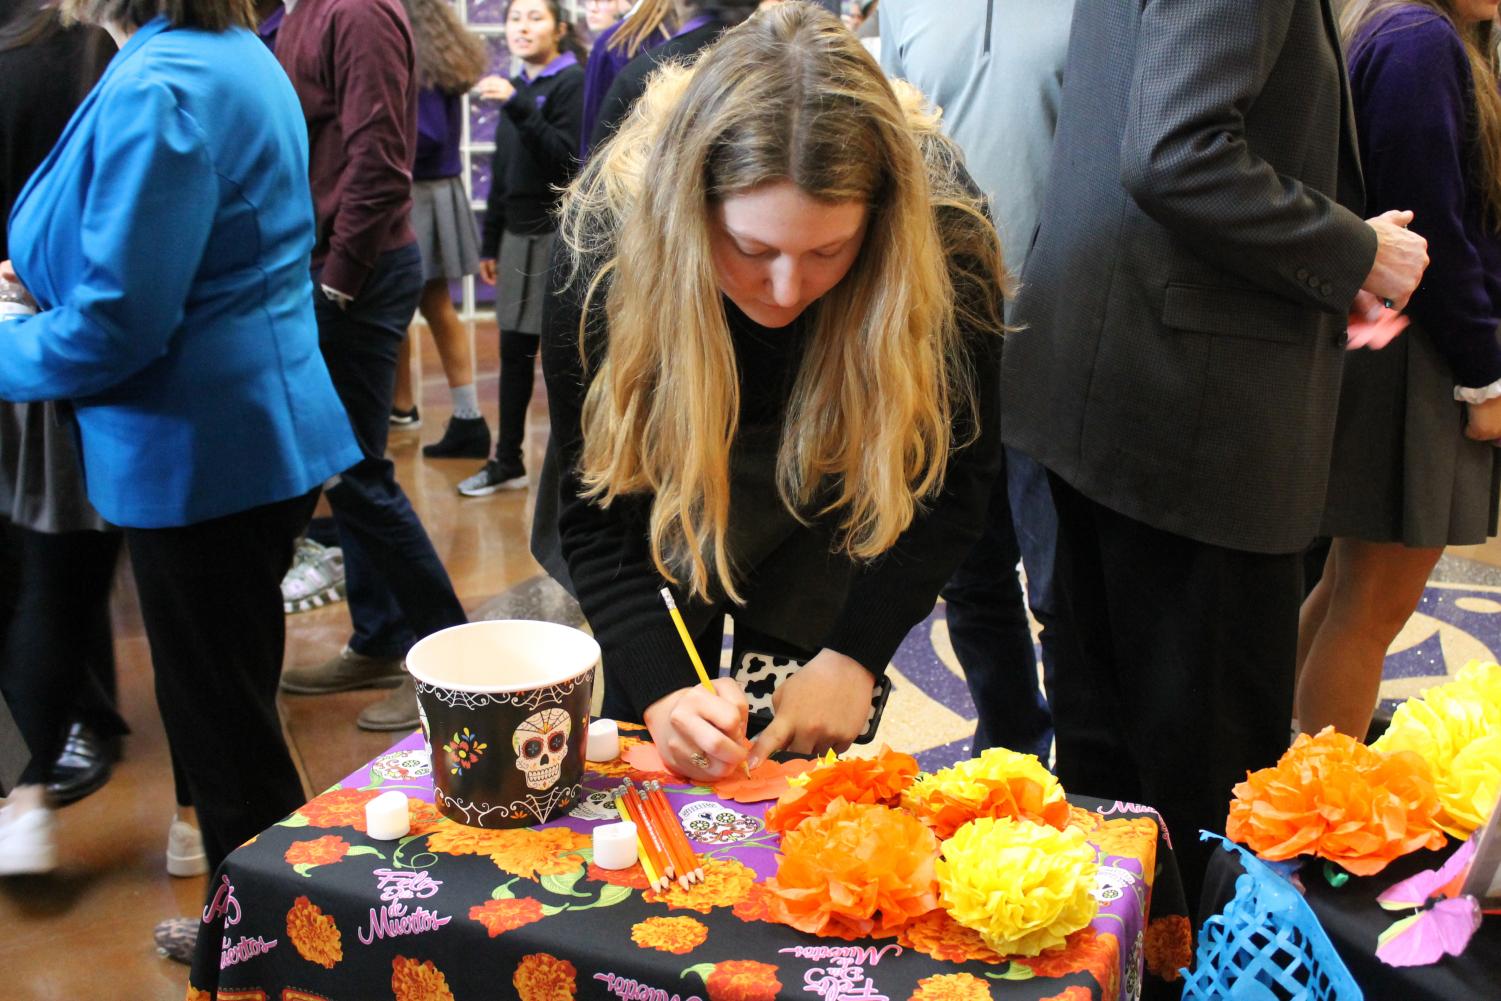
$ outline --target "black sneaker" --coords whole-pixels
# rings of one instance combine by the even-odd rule
[[[523,465],[519,462],[511,461],[503,462],[491,460],[477,473],[460,482],[457,489],[461,495],[471,497],[484,497],[503,490],[525,489],[528,485],[528,478]]]
[[[414,405],[411,409],[404,411],[398,410],[393,407],[389,416],[389,422],[392,427],[403,430],[415,430],[420,428],[422,423],[418,408]]]
[[[451,418],[441,439],[437,442],[423,446],[422,453],[426,458],[486,458],[490,453],[490,436],[487,421],[481,416],[474,418]]]

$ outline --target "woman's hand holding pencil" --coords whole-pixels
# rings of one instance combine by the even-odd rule
[[[743,693],[735,682],[726,678],[710,679],[668,589],[664,588],[661,593],[699,679],[699,685],[677,690],[653,703],[643,714],[643,718],[664,761],[673,771],[698,781],[714,781],[738,767],[747,767],[748,743],[746,736],[748,706]]]

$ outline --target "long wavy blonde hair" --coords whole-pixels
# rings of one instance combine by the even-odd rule
[[[711,204],[766,183],[789,180],[813,198],[830,203],[862,201],[871,207],[865,241],[849,273],[801,317],[810,334],[785,418],[777,461],[777,487],[786,507],[804,519],[837,513],[841,551],[867,561],[888,550],[943,485],[949,454],[975,437],[976,386],[962,340],[965,327],[1001,332],[1001,300],[1008,282],[997,234],[959,164],[959,155],[915,90],[888,82],[873,59],[836,18],[809,4],[790,2],[767,9],[726,34],[691,67],[669,66],[657,74],[619,132],[592,160],[564,195],[560,228],[588,306],[603,295],[608,344],[584,398],[580,472],[585,496],[605,507],[625,495],[651,493],[650,545],[659,573],[704,598],[713,584],[733,600],[741,600],[727,540],[730,505],[729,461],[741,404],[736,358],[709,247]]]

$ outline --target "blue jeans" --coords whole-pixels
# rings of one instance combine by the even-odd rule
[[[385,454],[399,348],[416,308],[423,283],[420,253],[415,244],[383,253],[361,294],[343,310],[321,292],[317,273],[313,279],[320,348],[363,455],[361,461],[340,475],[326,493],[334,515],[344,556],[348,599],[354,629],[349,648],[368,656],[402,656],[418,638],[467,620],[448,575],[394,474],[394,466]]]
[[[972,751],[977,754],[985,748],[1003,746],[1048,761],[1053,735],[1049,706],[1037,683],[1037,663],[1016,563],[1022,560],[1027,570],[1029,604],[1043,629],[1041,640],[1045,682],[1051,688],[1053,658],[1052,567],[1056,520],[1044,470],[1028,457],[1006,449],[1003,475],[994,486],[982,534],[943,590],[950,639],[975,704],[977,722]]]

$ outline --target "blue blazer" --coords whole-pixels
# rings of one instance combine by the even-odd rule
[[[360,453],[319,351],[308,266],[315,235],[304,119],[292,87],[272,55],[253,32],[174,29],[158,17],[131,36],[20,196],[10,219],[9,244],[17,272],[43,310],[34,317],[0,323],[0,398],[18,401],[71,400],[77,415],[89,498],[105,518],[121,526],[151,528],[191,524],[299,495],[359,461]]]

